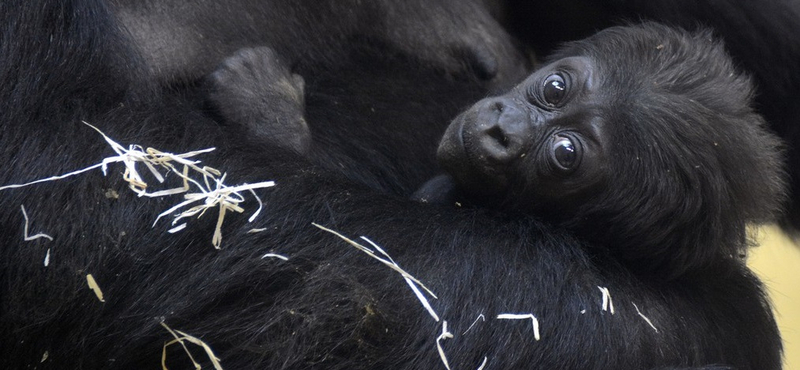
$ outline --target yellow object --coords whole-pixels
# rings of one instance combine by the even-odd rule
[[[757,233],[760,246],[751,251],[747,264],[759,275],[769,291],[769,296],[773,303],[774,309],[783,340],[784,346],[784,370],[800,370],[800,244],[795,243],[776,227],[764,227]]]

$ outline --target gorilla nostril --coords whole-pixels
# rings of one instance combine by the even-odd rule
[[[502,101],[498,101],[494,103],[493,110],[494,110],[501,113],[503,112],[505,106]]]
[[[504,148],[506,148],[509,146],[510,142],[509,138],[505,134],[505,133],[499,126],[494,126],[488,130],[487,130],[486,134],[492,138]]]

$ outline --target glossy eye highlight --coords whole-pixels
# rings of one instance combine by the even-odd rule
[[[574,169],[579,161],[579,153],[578,148],[569,137],[563,136],[557,136],[553,141],[551,154],[555,163],[560,169],[569,171]]]
[[[563,102],[567,94],[567,82],[561,74],[553,74],[548,76],[544,83],[542,90],[542,97],[545,104],[550,107],[557,107]]]

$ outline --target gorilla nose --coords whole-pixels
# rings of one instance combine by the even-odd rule
[[[501,163],[507,163],[523,155],[525,148],[525,144],[532,130],[529,119],[523,110],[519,109],[514,102],[506,98],[495,98],[487,101],[480,109],[479,118],[480,122],[476,135],[481,149],[490,160]]]

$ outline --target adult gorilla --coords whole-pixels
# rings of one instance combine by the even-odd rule
[[[215,222],[208,217],[193,220],[186,231],[166,235],[161,225],[151,226],[158,213],[180,201],[173,198],[139,198],[127,190],[119,167],[111,165],[108,177],[93,173],[0,193],[0,272],[3,283],[0,287],[0,365],[6,368],[157,368],[168,333],[160,323],[204,339],[228,369],[346,369],[442,368],[438,344],[453,368],[631,369],[697,367],[722,363],[742,369],[780,369],[779,337],[758,282],[737,259],[722,259],[701,273],[670,282],[646,283],[601,251],[588,249],[575,239],[529,219],[512,219],[479,210],[450,211],[378,194],[363,184],[304,162],[294,154],[234,137],[198,113],[191,100],[180,94],[157,95],[139,76],[135,56],[100,1],[5,1],[0,6],[2,33],[0,68],[1,184],[12,184],[62,173],[97,162],[111,153],[106,142],[79,121],[87,120],[122,143],[134,142],[178,153],[215,145],[221,149],[203,156],[204,163],[226,170],[228,184],[276,179],[278,186],[259,192],[266,207],[253,226],[235,214],[226,217],[222,251],[209,246]],[[440,295],[432,304],[455,338],[442,335],[442,325],[433,321],[396,273],[312,226],[312,221],[351,234],[366,234],[383,246],[402,266]],[[410,119],[420,120],[436,112],[416,101],[405,102],[394,95],[388,95]],[[492,320],[503,313],[534,314],[539,320],[541,341],[527,322]],[[171,345],[165,352],[169,368],[193,368],[181,349]],[[416,79],[458,92],[465,86],[419,70]],[[352,110],[334,111],[346,103],[347,91],[330,98],[331,115],[355,116]],[[24,238],[30,228],[17,209],[25,204],[31,218],[30,233],[46,231],[54,240]],[[617,309],[612,313],[598,287],[608,288]],[[267,252],[286,254],[288,261],[260,258]],[[87,286],[88,273],[96,281],[95,294]],[[487,320],[470,326],[481,313]],[[266,231],[246,234],[255,226]]]

